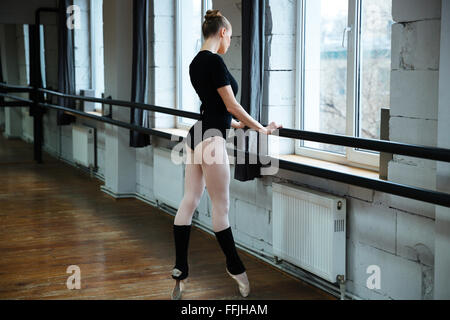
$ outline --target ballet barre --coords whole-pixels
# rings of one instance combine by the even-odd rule
[[[29,106],[39,111],[43,108],[59,110],[74,116],[87,118],[136,131],[145,134],[156,136],[173,141],[181,142],[184,138],[164,132],[128,123],[103,116],[99,116],[71,108],[11,95],[8,93],[21,92],[27,92],[36,97],[38,92],[67,99],[94,102],[113,105],[121,107],[136,108],[197,120],[201,118],[200,114],[171,108],[127,101],[71,95],[47,89],[24,86],[11,85],[4,83],[0,83],[0,107],[20,107]],[[450,207],[450,194],[392,182],[349,174],[290,161],[276,159],[266,155],[258,155],[267,163],[272,163],[274,159],[279,163],[279,168],[306,174],[365,188],[447,207]],[[400,143],[382,140],[359,138],[333,134],[328,134],[283,128],[276,131],[279,137],[310,141],[389,153],[445,162],[450,162],[450,149]],[[35,145],[35,159],[38,163],[42,162],[40,157],[41,145]],[[234,152],[239,156],[250,157],[250,153],[235,148]],[[42,122],[42,112],[38,112],[33,116]],[[41,139],[35,139],[35,144],[42,144]],[[4,98],[11,99],[15,101],[4,101]]]

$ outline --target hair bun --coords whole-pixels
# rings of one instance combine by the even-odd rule
[[[205,20],[209,20],[217,17],[222,16],[219,10],[215,9],[216,10],[209,10],[207,11],[205,16]]]

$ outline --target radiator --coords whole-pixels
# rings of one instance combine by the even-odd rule
[[[174,208],[178,208],[183,197],[184,189],[184,165],[175,164],[171,159],[171,151],[161,148],[154,148],[153,184],[153,188],[155,197],[159,202],[162,202]]]
[[[285,260],[326,280],[333,283],[338,281],[338,276],[345,280],[346,256],[346,199],[320,192],[310,190],[297,186],[285,183],[274,183],[272,188],[273,194],[273,251],[277,260]]]
[[[95,156],[94,141],[94,128],[89,127],[82,125],[73,125],[72,128],[73,157],[75,163],[82,165],[86,167],[90,167],[95,165],[95,161],[94,156]]]

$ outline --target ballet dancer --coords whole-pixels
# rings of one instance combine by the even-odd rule
[[[189,270],[188,263],[188,248],[193,214],[201,199],[205,185],[212,202],[212,224],[214,233],[226,259],[226,272],[237,282],[240,293],[243,297],[247,297],[250,291],[250,286],[245,268],[237,252],[228,218],[229,200],[230,166],[226,148],[227,128],[241,129],[246,126],[263,134],[269,135],[282,126],[272,122],[269,126],[264,127],[247,113],[243,107],[235,99],[238,89],[238,84],[228,70],[220,54],[225,54],[230,46],[232,31],[232,27],[229,21],[217,10],[208,10],[202,25],[202,32],[205,40],[202,47],[190,64],[189,70],[191,82],[202,103],[200,108],[202,117],[190,128],[186,143],[185,192],[174,220],[173,229],[176,258],[175,266],[172,271],[172,278],[176,281],[171,298],[175,300],[181,299],[182,293],[185,288]],[[209,155],[214,155],[214,162],[209,159]],[[233,114],[239,121],[232,119]]]

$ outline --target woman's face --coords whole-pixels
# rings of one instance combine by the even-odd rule
[[[223,28],[220,31],[220,40],[221,38],[220,45],[217,53],[224,54],[227,52],[230,45],[231,44],[232,28],[230,27],[229,29]]]

